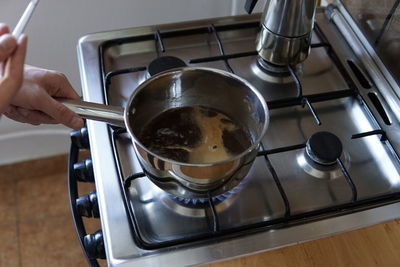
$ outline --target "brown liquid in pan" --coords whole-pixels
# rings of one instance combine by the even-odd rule
[[[251,146],[251,139],[247,130],[242,127],[232,119],[221,112],[217,110],[201,106],[194,106],[192,107],[183,107],[170,109],[160,114],[148,123],[141,132],[139,138],[140,142],[147,148],[154,153],[163,157],[177,161],[187,163],[210,163],[218,161],[223,161],[241,153]]]

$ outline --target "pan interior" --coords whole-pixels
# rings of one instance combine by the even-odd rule
[[[198,163],[206,163],[224,160],[241,153],[252,146],[261,135],[267,122],[265,107],[257,94],[253,91],[241,80],[217,72],[204,69],[180,69],[182,70],[171,71],[152,78],[141,85],[131,99],[128,111],[128,125],[135,140],[145,148],[158,155],[181,162]],[[233,130],[241,136],[241,148],[226,156],[206,157],[208,159],[195,159],[189,160],[183,155],[193,148],[195,143],[199,143],[199,134],[207,132],[213,136],[219,130],[227,136],[228,130]],[[157,139],[157,131],[172,127],[176,130],[173,134],[183,135],[182,142],[186,142],[186,148],[182,150],[176,155],[170,156],[163,154],[162,142],[169,147],[177,145],[171,143],[175,139],[171,135],[161,141]],[[207,149],[218,148],[221,144],[216,140],[215,144],[207,142]],[[154,146],[159,146],[159,150],[154,151]]]

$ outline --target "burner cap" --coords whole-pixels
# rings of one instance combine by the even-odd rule
[[[265,72],[271,75],[279,76],[283,77],[286,76],[290,76],[290,73],[287,66],[281,66],[270,63],[264,60],[263,58],[259,57],[257,58],[257,62],[260,68]]]
[[[187,66],[184,61],[176,57],[170,56],[161,56],[163,57],[159,57],[151,62],[148,67],[148,73],[152,76],[163,71],[164,71],[175,68],[181,67],[185,67]]]
[[[250,66],[252,72],[259,80],[267,83],[280,84],[289,84],[294,82],[293,78],[290,73],[288,66],[280,66],[272,64],[266,61],[263,58],[259,57]],[[294,67],[294,71],[296,72],[297,76],[301,76],[303,72],[303,64],[299,64]]]
[[[342,144],[339,138],[335,135],[329,132],[317,132],[310,137],[306,145],[306,153],[311,159],[317,163],[324,165],[331,165],[336,163],[336,159],[340,157],[342,153],[342,148],[343,150]]]

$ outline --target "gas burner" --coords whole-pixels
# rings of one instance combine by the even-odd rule
[[[309,158],[315,162],[322,165],[327,166],[336,164],[336,160],[341,156],[343,149],[342,143],[339,138],[335,135],[329,132],[317,132],[311,136],[307,142],[306,147],[306,153]]]
[[[165,195],[161,200],[161,201],[167,208],[173,212],[181,215],[187,217],[202,218],[207,216],[207,207],[210,206],[206,203],[197,202],[197,204],[194,204],[189,201],[187,205],[185,202],[175,199],[169,195]],[[235,202],[236,198],[239,194],[234,194],[227,198],[223,201],[219,201],[218,203],[214,204],[215,210],[219,213],[227,209]]]
[[[203,217],[207,216],[205,208],[209,207],[209,198],[189,199],[180,197],[169,194],[166,193],[161,199],[164,204],[170,209],[184,216],[195,217]],[[243,188],[247,182],[246,181],[246,177],[241,183],[229,191],[217,196],[211,198],[217,212],[221,212],[226,209],[229,208],[239,194],[238,194]]]
[[[272,83],[285,84],[294,82],[292,77],[289,71],[287,66],[280,66],[269,63],[260,57],[258,57],[256,62],[251,65],[251,70],[257,77],[266,82]],[[299,77],[303,72],[303,64],[298,64],[295,68],[295,72]]]
[[[175,68],[185,67],[187,66],[185,62],[179,58],[171,56],[161,56],[163,57],[158,57],[158,58],[151,61],[148,67],[148,72],[149,76],[152,76],[158,73]]]
[[[171,198],[178,201],[183,204],[195,207],[202,206],[202,204],[207,204],[209,200],[208,198],[202,198],[192,199],[184,198],[172,195],[171,194]],[[243,182],[241,182],[240,184],[229,191],[219,195],[212,197],[211,198],[211,199],[215,205],[216,204],[223,201],[228,198],[232,195],[236,194],[240,191],[243,186]]]
[[[310,137],[306,144],[306,148],[299,153],[297,157],[297,162],[306,173],[317,178],[330,179],[334,179],[343,176],[343,174],[339,166],[336,161],[339,157],[344,163],[345,167],[349,168],[349,155],[343,151],[343,147],[339,138],[335,135],[329,132],[317,132]]]

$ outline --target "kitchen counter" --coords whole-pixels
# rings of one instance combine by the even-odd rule
[[[396,219],[388,222],[324,238],[261,253],[227,261],[205,265],[208,267],[265,266],[307,266],[389,266],[400,266],[400,254],[398,253],[400,248],[400,220]]]

